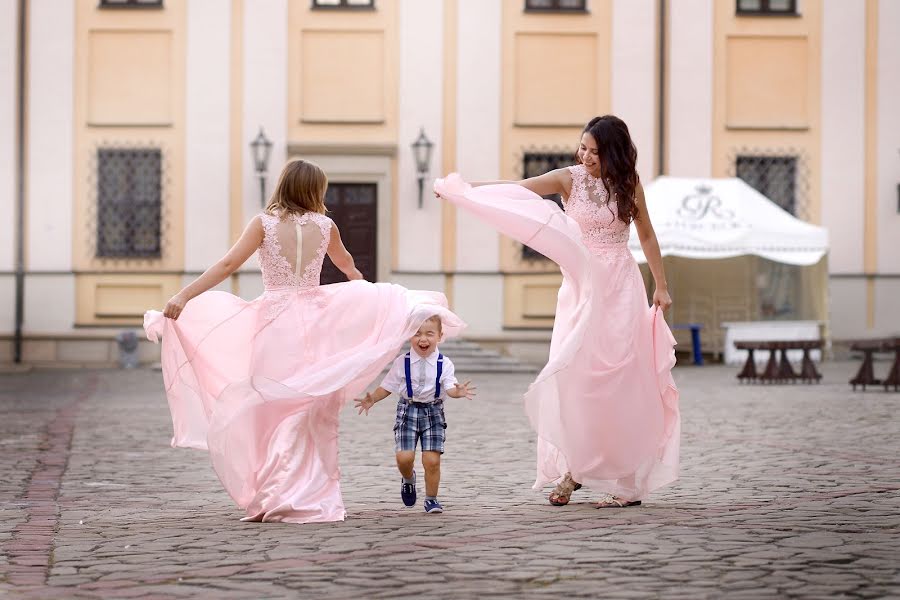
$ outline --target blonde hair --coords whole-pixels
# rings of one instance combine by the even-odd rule
[[[328,184],[327,176],[317,164],[297,158],[286,164],[281,174],[277,185],[265,209],[266,213],[275,216],[279,216],[290,213],[296,213],[313,212],[323,214],[327,212],[324,200]]]
[[[423,321],[423,325],[428,322],[432,322],[436,323],[437,327],[438,333],[443,333],[442,326],[442,321],[439,315],[432,315]]]

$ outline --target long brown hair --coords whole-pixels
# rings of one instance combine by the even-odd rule
[[[286,164],[281,174],[277,185],[266,207],[265,212],[271,215],[280,216],[290,213],[314,212],[323,214],[327,212],[324,200],[328,184],[327,176],[318,165],[309,161],[298,159],[290,161]]]
[[[583,129],[583,133],[589,133],[597,144],[602,180],[610,198],[617,202],[617,210],[619,219],[628,224],[640,217],[634,195],[640,179],[636,170],[637,152],[626,124],[620,118],[610,115],[592,118]],[[579,164],[581,159],[577,157]]]

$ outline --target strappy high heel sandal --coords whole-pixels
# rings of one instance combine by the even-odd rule
[[[563,506],[568,504],[572,493],[577,490],[581,489],[582,485],[574,481],[569,473],[567,473],[550,495],[548,499],[551,505],[558,506]]]
[[[627,501],[612,495],[608,494],[600,499],[595,507],[596,508],[621,508],[641,505],[641,500],[631,501]]]

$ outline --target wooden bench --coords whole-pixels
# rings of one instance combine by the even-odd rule
[[[810,356],[810,350],[821,350],[824,344],[821,340],[768,340],[764,341],[755,341],[735,342],[735,349],[748,351],[747,359],[741,371],[737,376],[740,382],[785,383],[791,383],[801,380],[806,383],[819,382],[821,377]],[[803,350],[803,355],[799,372],[794,371],[793,367],[787,357],[787,350]],[[755,351],[769,351],[769,358],[765,368],[761,374],[757,371],[754,354]]]
[[[859,340],[851,343],[851,350],[863,352],[863,361],[857,373],[849,382],[855,391],[857,385],[861,385],[864,392],[867,385],[883,385],[887,392],[892,386],[894,391],[900,390],[900,337]],[[877,379],[874,374],[873,361],[873,355],[877,352],[894,352],[894,359],[893,364],[887,376],[884,380]]]

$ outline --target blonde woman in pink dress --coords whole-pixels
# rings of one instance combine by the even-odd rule
[[[426,319],[439,315],[446,335],[456,335],[464,325],[449,309],[442,293],[415,292],[396,285],[363,281],[333,222],[325,214],[326,176],[315,164],[297,159],[286,166],[266,211],[252,218],[236,245],[217,263],[168,301],[163,312],[147,311],[144,325],[148,338],[156,342],[162,336],[161,356],[165,386],[174,427],[173,446],[208,449],[216,474],[249,521],[314,522],[344,520],[345,512],[339,486],[338,447],[338,415],[343,404],[361,393],[379,375]],[[254,253],[258,253],[265,291],[260,297],[248,302],[225,292],[208,291],[238,269]],[[350,281],[319,286],[320,273],[326,253]]]
[[[677,391],[670,371],[674,364],[674,340],[662,314],[671,304],[659,247],[647,210],[643,190],[635,169],[637,153],[625,123],[612,115],[592,119],[584,128],[577,153],[577,165],[516,182],[466,183],[456,173],[436,182],[435,191],[441,197],[480,217],[503,233],[539,251],[559,265],[564,277],[559,293],[549,361],[525,396],[525,409],[537,436],[537,475],[534,489],[556,482],[548,500],[557,507],[568,503],[573,493],[584,485],[602,494],[597,508],[636,506],[654,490],[678,478],[680,425]],[[655,282],[652,304],[648,302],[640,270],[627,247],[631,223],[636,229]],[[540,196],[560,193],[565,211]]]

